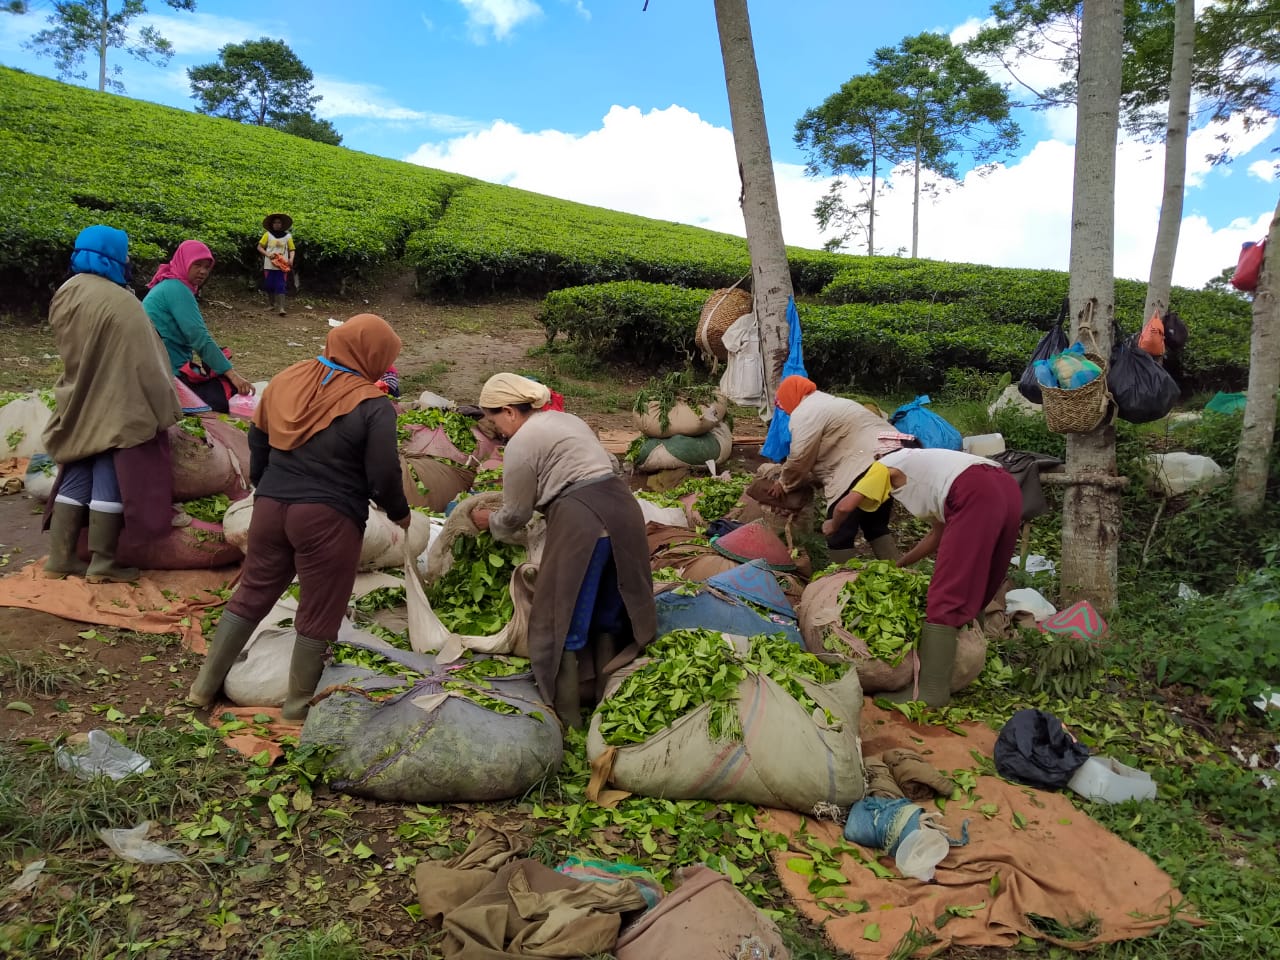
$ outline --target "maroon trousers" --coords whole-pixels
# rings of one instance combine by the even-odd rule
[[[226,609],[249,622],[257,623],[265,617],[297,574],[300,584],[300,597],[294,627],[298,635],[330,643],[335,641],[350,600],[364,535],[353,519],[326,505],[307,503],[291,504],[260,496],[255,498],[241,583]]]
[[[1022,497],[1018,482],[1006,471],[998,466],[976,465],[968,468],[955,480],[945,502],[945,524],[926,601],[926,621],[941,625],[960,627],[977,617],[995,595],[1008,573],[1010,560],[1016,547],[1021,523]]]

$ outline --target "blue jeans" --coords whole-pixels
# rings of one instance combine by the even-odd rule
[[[62,479],[55,500],[59,502],[80,506],[88,505],[92,510],[105,513],[123,513],[122,497],[113,461],[113,451],[108,451],[64,465],[62,469]]]

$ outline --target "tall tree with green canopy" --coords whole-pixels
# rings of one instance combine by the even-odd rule
[[[60,79],[87,79],[87,71],[82,67],[88,54],[94,55],[98,63],[98,90],[124,92],[124,84],[108,75],[108,55],[111,50],[122,49],[141,61],[162,66],[167,64],[173,55],[173,45],[154,26],[145,25],[135,32],[130,29],[136,20],[147,13],[145,0],[124,0],[113,12],[109,0],[82,0],[82,2],[53,2],[53,11],[48,18],[49,27],[36,33],[26,45],[38,55],[53,57]],[[193,11],[197,0],[165,0],[166,5],[174,10]],[[30,6],[25,3],[8,3],[5,8],[14,13],[26,13]],[[117,75],[122,71],[117,64],[112,72]]]
[[[912,258],[918,255],[919,213],[922,172],[927,169],[954,180],[958,175],[958,158],[965,154],[980,163],[1017,146],[1020,130],[1009,116],[1010,104],[1005,90],[967,60],[963,51],[940,33],[924,33],[903,39],[897,46],[877,49],[869,62],[871,73],[855,76],[820,107],[807,112],[797,125],[797,142],[810,148],[810,172],[858,172],[878,164],[881,158],[891,163],[911,162],[913,170]]]
[[[313,92],[313,73],[283,41],[265,37],[236,44],[228,44],[220,49],[218,62],[194,67],[187,71],[193,98],[197,101],[197,112],[230,119],[243,123],[270,127],[318,141],[338,145],[342,140],[330,122],[314,117],[314,107],[322,98]]]
[[[796,124],[794,140],[808,155],[806,172],[813,177],[828,172],[836,175],[826,195],[815,205],[815,216],[821,230],[836,227],[838,233],[825,244],[834,251],[860,232],[866,236],[867,255],[874,255],[876,203],[881,167],[894,165],[904,157],[897,139],[898,117],[903,104],[902,94],[876,75],[866,74],[853,77],[818,107],[808,110]],[[866,198],[851,208],[844,199],[845,176],[851,176]],[[865,180],[860,174],[867,171]]]

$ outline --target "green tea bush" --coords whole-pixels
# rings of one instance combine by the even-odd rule
[[[704,289],[685,289],[677,286],[636,282],[615,282],[556,290],[546,297],[539,319],[550,341],[562,331],[577,348],[603,359],[622,360],[648,366],[657,364],[680,365],[697,352],[694,337],[701,308],[711,291]]]

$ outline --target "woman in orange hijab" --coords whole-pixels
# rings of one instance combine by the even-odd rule
[[[239,587],[226,607],[206,659],[188,697],[199,706],[211,706],[231,666],[258,625],[297,574],[300,592],[284,719],[302,721],[322,671],[325,651],[336,638],[354,583],[370,499],[401,527],[408,528],[411,513],[403,490],[396,438],[396,413],[377,383],[399,354],[402,342],[385,320],[373,314],[359,314],[328,333],[324,355],[289,366],[269,383],[257,408],[249,435],[251,480],[256,490],[246,558]]]

